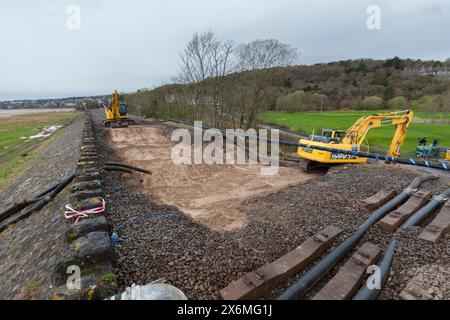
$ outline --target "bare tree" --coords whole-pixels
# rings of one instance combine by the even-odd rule
[[[441,120],[441,123],[445,123],[450,124],[450,91],[447,91],[443,96],[443,116]]]
[[[226,91],[225,87],[226,77],[232,70],[232,62],[231,64],[232,55],[235,45],[233,41],[216,41],[212,43],[211,53],[212,57],[211,89],[210,91],[212,96],[213,108],[212,118],[211,122],[213,126],[223,126],[223,118],[227,116],[225,112],[225,97]]]
[[[233,122],[234,126],[247,129],[253,125],[262,104],[268,101],[275,101],[275,99],[267,99],[270,95],[270,82],[279,68],[292,64],[297,56],[297,50],[274,39],[264,40],[258,40],[236,47],[233,41],[224,41],[216,37],[214,33],[210,31],[205,33],[196,33],[187,45],[186,49],[180,54],[181,61],[180,70],[176,82],[183,85],[182,93],[186,102],[186,107],[193,106],[196,119],[208,120],[212,126],[223,126],[226,120]]]
[[[185,85],[185,99],[188,105],[192,105],[197,109],[196,118],[204,120],[206,116],[206,111],[210,114],[209,119],[212,125],[221,125],[220,119],[224,112],[225,77],[231,72],[231,61],[234,44],[232,41],[224,41],[217,38],[213,32],[209,31],[205,33],[196,33],[187,45],[186,49],[180,54],[181,61],[180,72],[177,78],[177,82]]]
[[[277,71],[277,68],[291,65],[297,57],[297,50],[289,45],[281,43],[278,40],[272,39],[266,40],[256,40],[249,43],[240,45],[237,51],[236,58],[236,70],[238,73],[238,82],[236,102],[239,106],[239,127],[244,127],[247,129],[253,125],[262,103],[265,98],[267,93],[266,89],[268,84],[271,80]]]

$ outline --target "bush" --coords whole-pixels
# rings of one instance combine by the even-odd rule
[[[407,105],[407,100],[405,97],[401,96],[397,97],[396,97],[389,100],[387,106],[391,109],[404,109]]]
[[[363,109],[379,109],[382,107],[383,103],[383,99],[377,96],[372,96],[364,99],[362,102]]]
[[[304,101],[305,97],[305,92],[301,90],[298,90],[293,93],[283,96],[279,97],[276,102],[276,109],[282,111],[293,112],[303,110]]]

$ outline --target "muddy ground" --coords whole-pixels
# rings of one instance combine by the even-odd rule
[[[158,133],[157,128],[141,129],[147,134],[131,137],[141,145],[133,150],[133,145],[102,128],[96,129],[99,140],[102,160],[127,160],[119,148],[126,148],[142,158],[134,159],[132,163],[151,168],[159,178],[154,185],[124,177],[117,173],[104,173],[105,189],[108,194],[108,215],[120,239],[117,248],[119,258],[116,268],[121,289],[134,283],[143,284],[162,278],[183,290],[190,299],[217,299],[219,290],[245,273],[274,260],[296,247],[316,232],[331,224],[345,231],[340,240],[351,234],[371,213],[365,209],[361,200],[388,186],[400,192],[419,172],[394,166],[378,165],[365,165],[341,167],[325,176],[304,181],[303,174],[289,170],[299,182],[287,183],[285,187],[275,184],[272,190],[262,183],[263,192],[256,191],[244,202],[240,196],[216,203],[222,206],[220,214],[225,217],[228,211],[237,210],[230,214],[231,220],[244,218],[245,223],[226,230],[221,230],[198,215],[187,212],[198,197],[203,198],[210,190],[203,190],[204,194],[191,189],[196,183],[189,180],[189,172],[175,173],[167,162],[166,139]],[[380,298],[385,299],[397,299],[400,292],[417,272],[430,265],[446,268],[450,266],[450,249],[448,236],[437,245],[424,243],[416,238],[424,226],[420,226],[404,234],[399,233],[399,241],[391,277]],[[358,245],[368,240],[384,248],[391,237],[375,225]],[[450,299],[448,276],[439,276],[433,285],[436,299]],[[442,178],[437,181],[425,183],[422,188],[437,194],[450,186],[448,179]],[[308,297],[319,289],[338,271],[338,265],[324,280],[320,282]],[[267,298],[275,298],[292,280],[269,294]],[[210,185],[220,187],[223,182],[220,175],[209,181]],[[207,170],[202,179],[207,179],[213,172]],[[182,201],[175,202],[179,191]],[[170,190],[177,191],[175,195],[168,194]],[[188,184],[179,185],[185,178]],[[256,188],[261,185],[256,184],[247,187]],[[170,177],[167,184],[164,180],[166,176]],[[203,214],[209,213],[206,205]],[[189,203],[189,193],[194,201]],[[181,181],[177,178],[180,173]]]

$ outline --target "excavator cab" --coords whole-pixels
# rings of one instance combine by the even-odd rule
[[[314,141],[333,144],[335,143],[339,143],[341,138],[344,137],[346,132],[341,130],[333,129],[322,129],[322,134],[320,135],[310,135],[308,138],[309,140]]]
[[[127,117],[128,107],[125,103],[121,102],[120,101],[119,108],[119,113],[121,117]]]
[[[345,136],[346,132],[341,130],[333,129],[323,129],[322,132],[322,136],[329,138],[330,143],[339,143],[341,139]]]

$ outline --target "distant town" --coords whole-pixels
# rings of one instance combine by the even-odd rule
[[[46,99],[24,100],[18,100],[0,101],[0,109],[7,109],[40,108],[72,108],[81,109],[87,106],[100,105],[105,101],[107,96],[93,96],[89,97],[74,97],[55,99]]]

